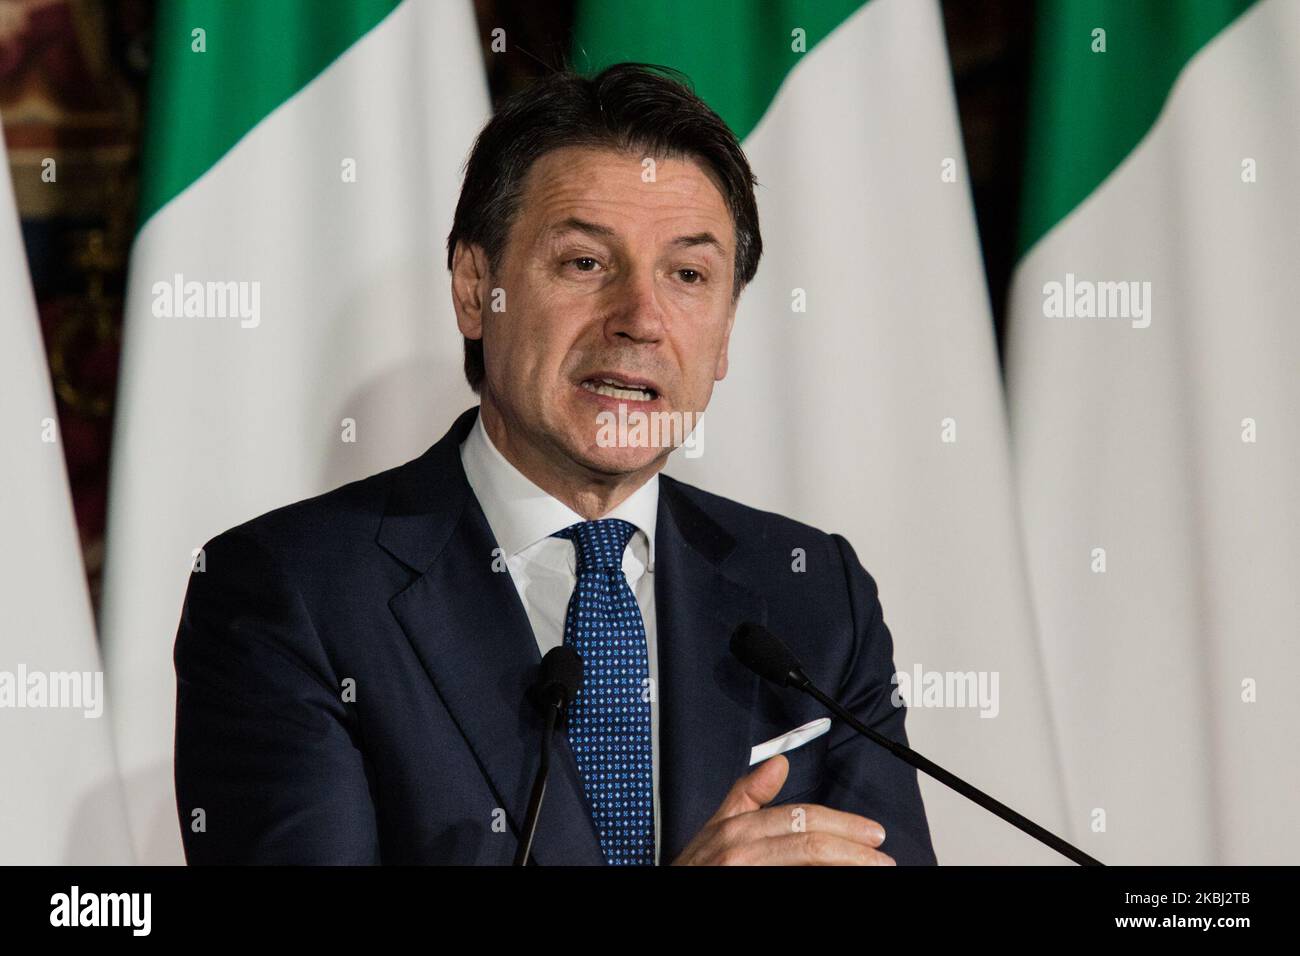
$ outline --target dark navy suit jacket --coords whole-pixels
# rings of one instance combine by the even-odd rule
[[[525,698],[541,656],[509,573],[493,570],[494,537],[464,475],[458,449],[478,414],[472,408],[431,448],[412,462],[263,515],[218,536],[205,546],[204,569],[191,575],[174,654],[178,685],[175,768],[178,809],[187,860],[195,863],[510,863],[539,757],[542,717]],[[751,747],[824,715],[820,705],[796,692],[766,685],[732,658],[727,645],[737,623],[755,620],[787,639],[815,683],[837,694],[861,721],[903,743],[905,711],[891,704],[892,644],[873,582],[844,538],[723,499],[662,475],[656,536],[655,592],[659,659],[661,863],[671,863],[716,809],[735,780],[747,772]],[[822,804],[877,819],[888,832],[882,848],[901,864],[936,863],[914,769],[835,721],[830,732],[789,753],[790,775],[776,801]],[[604,863],[572,753],[560,732],[532,858],[542,865]],[[795,548],[806,554],[806,571],[793,570]]]

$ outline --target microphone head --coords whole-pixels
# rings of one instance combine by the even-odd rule
[[[537,699],[547,705],[559,704],[567,708],[583,685],[583,662],[581,657],[571,646],[559,645],[548,651],[543,657],[534,691]]]
[[[784,642],[763,626],[752,622],[746,622],[739,625],[733,633],[730,642],[731,653],[744,665],[764,679],[781,686],[790,686],[803,676],[801,664]]]

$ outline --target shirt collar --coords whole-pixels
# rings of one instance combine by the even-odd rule
[[[481,411],[471,431],[460,447],[461,458],[468,481],[506,558],[510,558],[557,531],[586,519],[546,492],[524,475],[495,447],[483,426]],[[648,546],[648,568],[653,571],[655,551],[654,547],[658,508],[659,477],[657,473],[603,518],[621,518],[632,524],[645,535]]]

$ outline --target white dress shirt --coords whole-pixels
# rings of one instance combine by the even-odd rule
[[[481,414],[459,450],[468,482],[480,504],[501,552],[493,557],[503,559],[524,607],[541,655],[562,644],[568,605],[577,581],[575,545],[571,540],[549,537],[555,532],[586,519],[524,477],[496,448],[484,429]],[[660,851],[659,718],[654,587],[654,541],[658,504],[659,479],[657,474],[602,518],[621,518],[637,528],[623,556],[623,571],[640,607],[645,626],[649,672],[651,680],[652,764],[656,864]]]

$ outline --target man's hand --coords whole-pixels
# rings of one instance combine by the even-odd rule
[[[867,818],[817,805],[802,804],[765,807],[779,792],[789,772],[788,759],[779,754],[761,764],[734,784],[718,809],[672,865],[895,865],[894,859],[876,848],[884,841],[885,833],[880,824]]]

